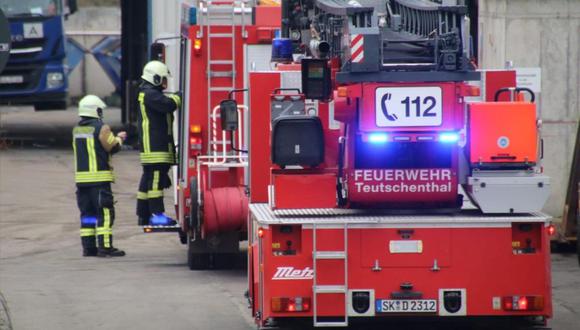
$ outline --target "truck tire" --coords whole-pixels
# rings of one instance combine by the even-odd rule
[[[193,177],[190,180],[190,204],[189,227],[187,231],[192,232],[199,229],[199,208],[197,200],[198,199],[197,192],[197,178]]]
[[[210,261],[210,257],[208,253],[189,253],[188,258],[188,266],[190,270],[205,270],[209,268]]]
[[[36,111],[53,110],[66,110],[67,108],[67,102],[65,101],[52,101],[50,102],[46,102],[38,103],[34,104],[34,108]]]
[[[210,264],[210,254],[206,252],[207,248],[205,242],[202,242],[199,233],[200,228],[199,217],[199,209],[197,199],[197,178],[193,177],[190,180],[190,208],[189,225],[187,238],[188,250],[188,266],[190,270],[204,270],[209,268]]]
[[[576,231],[577,241],[576,239],[577,254],[579,266],[580,266],[580,214],[579,212],[577,222]]]

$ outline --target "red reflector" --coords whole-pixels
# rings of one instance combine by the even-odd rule
[[[258,237],[261,238],[264,236],[264,230],[263,228],[259,228],[257,232]]]
[[[513,308],[513,299],[510,295],[509,297],[503,297],[503,306],[504,310],[512,310]]]
[[[550,236],[553,236],[555,234],[556,230],[554,225],[552,224],[551,224],[547,227],[547,231]]]

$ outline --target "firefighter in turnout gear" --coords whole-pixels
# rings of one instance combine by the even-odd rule
[[[107,106],[99,97],[92,95],[87,95],[79,102],[78,113],[81,119],[77,126],[73,130],[73,146],[75,161],[75,180],[77,188],[77,201],[80,212],[81,228],[80,232],[83,251],[83,256],[116,257],[125,255],[124,251],[114,248],[112,230],[115,216],[113,196],[110,183],[114,182],[113,168],[110,163],[111,155],[119,151],[123,141],[127,136],[125,132],[120,132],[116,137],[111,131],[110,127],[102,122],[102,112]]]
[[[143,173],[140,181],[137,199],[137,215],[139,219],[139,225],[170,226],[176,226],[176,221],[165,215],[163,199],[163,190],[171,186],[171,181],[168,175],[170,167],[175,164],[175,148],[173,134],[173,128],[174,112],[181,106],[181,97],[176,94],[164,94],[163,90],[167,87],[167,77],[171,76],[166,65],[159,61],[151,61],[143,68],[142,81],[138,96],[140,114],[138,123],[140,152],[140,158],[143,169]]]

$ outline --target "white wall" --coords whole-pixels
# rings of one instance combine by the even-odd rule
[[[544,165],[545,173],[552,178],[552,193],[544,210],[557,218],[562,215],[571,164],[576,129],[580,116],[580,0],[480,0],[479,27],[480,31],[479,50],[480,64],[484,69],[503,68],[506,61],[514,61],[514,67],[541,67],[541,94],[538,101],[542,112],[545,152]]]

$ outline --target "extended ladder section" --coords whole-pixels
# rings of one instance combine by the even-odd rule
[[[314,272],[313,279],[313,323],[314,327],[348,327],[348,230],[347,223],[342,224],[342,230],[344,242],[343,244],[344,250],[326,251],[319,251],[317,245],[318,235],[322,236],[327,232],[337,230],[334,228],[324,228],[318,229],[315,222],[312,229],[313,241],[313,268]],[[318,296],[323,294],[340,294],[344,295],[344,316],[343,320],[338,320],[324,321],[319,319],[318,312]],[[317,262],[326,260],[339,260],[343,262],[344,274],[344,282],[331,284],[319,284],[319,273],[322,267]]]
[[[232,168],[242,168],[247,169],[248,163],[244,148],[243,133],[247,131],[248,125],[248,106],[238,104],[237,111],[239,127],[236,133],[230,132],[233,136],[228,140],[228,133],[222,129],[220,118],[220,102],[230,97],[229,93],[241,87],[238,79],[240,75],[237,71],[240,62],[244,58],[237,53],[241,43],[247,38],[246,26],[252,13],[252,7],[255,1],[243,0],[199,0],[197,4],[200,29],[198,31],[196,37],[205,41],[205,49],[206,53],[205,70],[207,82],[207,114],[209,128],[207,145],[208,155],[197,156],[197,173],[201,173],[201,167],[207,167],[209,171],[222,171]],[[201,185],[197,185],[198,204],[203,205]],[[212,185],[212,176],[208,175],[206,189],[210,189]]]
[[[201,39],[206,32],[206,45],[207,59],[206,63],[207,97],[208,127],[212,125],[211,121],[217,121],[219,114],[215,115],[214,110],[216,99],[226,99],[229,92],[237,88],[236,79],[238,74],[236,70],[238,59],[236,55],[238,44],[236,29],[240,26],[242,39],[247,37],[246,25],[247,15],[251,15],[252,10],[250,1],[244,0],[203,0],[198,2],[200,27],[197,37]],[[208,148],[214,156],[218,153],[221,145],[228,145],[228,141],[208,139]],[[218,45],[231,45],[231,51],[226,51],[224,47],[218,47]]]

